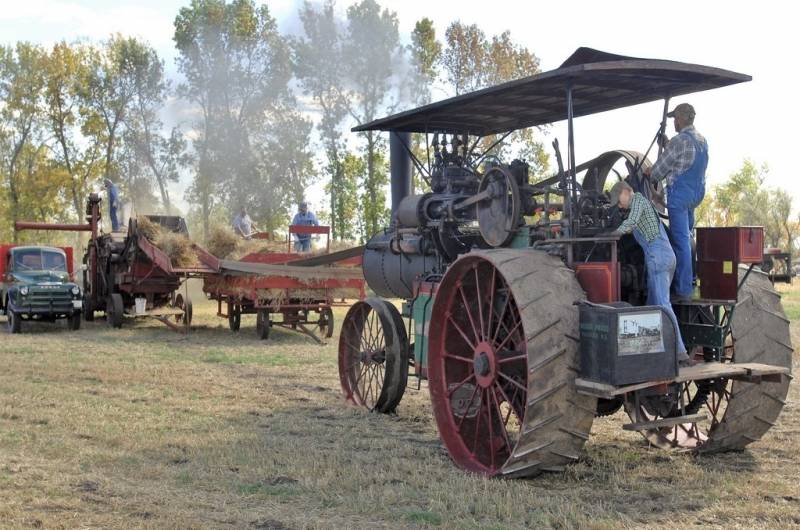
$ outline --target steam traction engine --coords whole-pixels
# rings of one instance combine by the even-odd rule
[[[532,476],[546,470],[557,470],[578,459],[594,418],[624,408],[632,420],[622,428],[639,431],[654,445],[700,451],[738,450],[761,437],[777,419],[788,390],[792,354],[788,322],[768,278],[751,264],[761,262],[761,228],[715,228],[721,233],[698,233],[698,273],[703,297],[674,307],[685,343],[697,365],[677,368],[674,327],[659,307],[645,306],[647,287],[643,253],[631,236],[608,236],[624,214],[610,204],[604,190],[620,178],[648,197],[656,190],[644,174],[648,155],[625,151],[608,152],[580,166],[575,165],[573,117],[664,99],[660,134],[664,131],[669,97],[745,82],[751,77],[724,70],[669,61],[629,58],[581,48],[556,70],[457,97],[369,123],[354,129],[391,131],[392,225],[367,243],[363,258],[364,277],[377,296],[355,304],[347,313],[340,336],[338,372],[348,401],[378,412],[394,412],[403,395],[411,367],[416,378],[427,379],[438,430],[451,457],[462,469],[487,475]],[[566,164],[554,141],[558,173],[549,178],[532,183],[527,163],[519,160],[505,163],[492,153],[495,146],[515,130],[567,119]],[[411,194],[411,164],[429,185],[430,193]],[[412,156],[411,133],[425,133],[425,156]],[[401,309],[387,299],[403,299]]]

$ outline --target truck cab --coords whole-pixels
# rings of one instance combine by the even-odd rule
[[[5,314],[7,318],[8,332],[20,334],[23,321],[32,321],[53,322],[58,319],[67,319],[69,328],[76,331],[80,326],[82,306],[82,295],[80,287],[72,280],[72,249],[42,246],[24,246],[0,245],[0,314]]]

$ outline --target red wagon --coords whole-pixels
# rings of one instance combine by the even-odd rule
[[[267,339],[272,326],[278,326],[305,334],[318,342],[332,336],[334,324],[332,307],[345,304],[344,299],[363,299],[365,295],[365,282],[360,266],[363,247],[310,257],[292,252],[272,252],[252,253],[237,261],[219,260],[217,273],[204,276],[203,290],[209,298],[218,301],[218,316],[228,318],[230,330],[237,331],[240,327],[242,314],[257,314],[256,328],[259,338]],[[329,234],[329,227],[290,227],[291,234],[312,228],[315,233]]]

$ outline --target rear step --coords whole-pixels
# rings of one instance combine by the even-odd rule
[[[705,420],[709,417],[705,414],[699,413],[700,414],[695,414],[661,419],[647,422],[632,423],[623,425],[623,430],[636,431],[650,430],[665,427],[671,427],[677,425],[694,423]]]

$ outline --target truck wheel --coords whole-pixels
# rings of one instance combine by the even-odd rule
[[[74,312],[68,319],[68,326],[70,330],[75,331],[79,330],[81,325],[81,312]]]
[[[106,320],[109,326],[113,328],[122,328],[124,307],[122,297],[119,293],[112,293],[107,300],[106,315]]]
[[[83,300],[83,318],[88,322],[94,321],[94,313],[95,309],[91,297],[85,296]]]
[[[258,338],[262,340],[268,339],[270,332],[271,323],[270,320],[269,311],[263,309],[259,309],[257,313],[257,324],[256,329]]]
[[[7,315],[7,321],[8,329],[9,333],[14,334],[21,333],[21,318],[18,313],[8,308]]]

